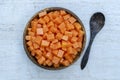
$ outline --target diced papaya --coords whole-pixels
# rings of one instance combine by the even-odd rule
[[[52,16],[53,18],[54,19],[60,15],[60,12],[58,11],[54,11]]]
[[[64,53],[64,51],[63,50],[59,50],[57,56],[61,58],[63,57]]]
[[[37,60],[37,62],[39,58],[40,60],[41,56],[37,55],[35,55],[35,57]]]
[[[73,54],[71,55],[73,59],[77,58],[75,57],[77,56]]]
[[[79,40],[78,38],[78,41],[82,42],[83,40],[84,33],[85,32],[81,31],[78,33]]]
[[[62,58],[60,61],[60,63],[63,63],[64,59]]]
[[[32,46],[32,41],[28,41],[26,44],[29,46]]]
[[[53,56],[51,52],[47,52],[46,57],[51,60],[52,60]]]
[[[77,43],[79,42],[75,42],[74,44],[73,42],[73,47],[76,48],[80,48],[80,44]]]
[[[46,24],[44,24],[43,27],[43,33],[44,33],[48,32],[48,28]]]
[[[57,24],[59,24],[63,22],[63,17],[61,16],[57,16],[59,17],[55,18],[54,22]]]
[[[67,48],[66,47],[62,47],[63,52],[64,51],[67,51]]]
[[[42,55],[42,51],[38,49],[38,50],[35,51],[35,54],[41,57]]]
[[[78,32],[75,30],[73,30],[71,31],[74,37],[78,36]]]
[[[64,53],[64,51],[63,50],[59,50],[57,56],[61,58],[63,57]]]
[[[46,58],[42,56],[42,57],[38,59],[38,63],[41,64],[43,64],[46,59],[44,59]]]
[[[32,32],[36,32],[37,22],[38,21],[32,21],[31,24]]]
[[[31,39],[31,40],[34,44],[35,40],[35,36],[32,36]]]
[[[77,21],[76,20],[74,17],[73,17],[71,17],[68,19],[71,24],[72,24]]]
[[[57,49],[61,48],[61,44],[62,43],[59,42],[55,43],[56,50]]]
[[[26,29],[29,31],[30,31],[33,29],[31,28]]]
[[[64,35],[62,38],[63,40],[68,41],[68,36]]]
[[[47,25],[47,27],[54,27],[54,24],[51,20]]]
[[[69,46],[68,42],[64,41],[62,41],[62,48],[68,47]]]
[[[52,42],[52,44],[59,42],[58,41],[58,39],[54,39]]]
[[[76,37],[72,37],[71,40],[71,42],[75,42],[79,39]]]
[[[48,15],[51,21],[52,19],[53,21],[53,16],[52,18],[53,14],[53,12],[49,12]]]
[[[52,53],[57,56],[58,50],[53,50]]]
[[[34,36],[36,34],[34,32],[30,31],[28,33],[29,36]]]
[[[33,45],[34,49],[38,49],[39,47],[39,45],[35,43],[33,43]]]
[[[54,33],[58,33],[59,31],[56,27],[52,27],[51,26],[50,31]]]
[[[51,47],[47,47],[45,48],[47,52],[51,52],[53,51],[49,48]]]
[[[69,54],[73,54],[73,48],[72,47],[68,47],[67,51]]]
[[[69,66],[70,64],[71,63],[67,60],[65,60],[61,63],[65,66]]]
[[[52,66],[52,61],[48,59],[44,62],[49,66]]]
[[[47,37],[48,42],[49,41],[53,41],[55,39],[54,34],[48,34]]]
[[[71,55],[67,53],[67,54],[64,55],[65,59],[69,61],[71,64],[73,61],[73,59]]]
[[[52,61],[54,64],[58,64],[60,60],[60,58],[59,58],[55,56],[54,56],[52,60]]]
[[[75,22],[74,25],[76,30],[78,31],[83,27],[77,22]]]
[[[37,28],[41,28],[43,26],[41,24],[37,24]]]
[[[32,52],[31,50],[31,55],[34,56],[35,56],[35,50],[33,50]]]
[[[47,39],[47,37],[48,33],[45,33],[42,38],[45,40]]]
[[[33,45],[32,47],[31,45],[29,48],[30,51],[33,51],[34,49]]]
[[[58,33],[57,32],[56,39],[61,40],[63,35],[64,34]]]
[[[71,17],[70,14],[65,14],[67,15],[63,16],[64,20],[66,20],[70,18]]]
[[[60,10],[60,14],[63,16],[67,14],[66,11],[62,10]]]
[[[43,35],[43,28],[37,28],[36,32],[38,36],[39,35]]]
[[[57,68],[61,65],[59,63],[57,64],[52,65],[56,68]]]
[[[68,31],[71,30],[75,29],[74,28],[74,25],[70,24],[72,23],[67,22],[66,27]]]
[[[43,53],[45,51],[45,47],[41,46],[40,45],[40,49]]]
[[[57,27],[60,29],[61,33],[64,33],[66,30],[65,23],[64,22],[62,23]]]
[[[45,24],[45,22],[43,18],[40,18],[38,21],[38,23],[43,24]]]
[[[48,13],[45,11],[43,11],[39,13],[39,17],[42,17],[46,15]]]
[[[31,36],[27,36],[29,35],[25,36],[26,41],[27,40],[31,40]]]
[[[41,46],[45,47],[49,46],[50,42],[46,40],[42,40]]]
[[[36,42],[39,46],[42,40],[42,37],[41,36],[37,36],[34,40],[34,42]]]
[[[65,35],[66,35],[71,38],[72,36],[72,32],[68,31],[65,31]]]
[[[48,16],[47,15],[43,18],[46,24],[47,23],[50,21],[50,20]]]

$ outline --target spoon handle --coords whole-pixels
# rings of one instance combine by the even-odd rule
[[[92,35],[90,38],[89,44],[82,59],[81,64],[81,69],[83,70],[85,67],[88,61],[89,57],[89,55],[92,43],[94,39],[94,37]]]

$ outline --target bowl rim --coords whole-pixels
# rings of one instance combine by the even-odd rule
[[[59,70],[64,69],[72,65],[73,64],[80,58],[81,54],[83,54],[84,48],[85,50],[86,40],[86,31],[84,26],[82,22],[78,16],[74,13],[68,9],[61,7],[49,7],[44,9],[43,9],[34,14],[29,20],[25,26],[23,34],[23,45],[25,52],[31,61],[38,66],[45,69],[50,70]],[[27,47],[25,37],[27,33],[27,29],[29,26],[31,21],[36,17],[37,17],[40,12],[45,11],[49,12],[53,11],[57,11],[55,10],[64,10],[71,15],[76,18],[79,23],[81,24],[82,28],[82,29],[84,32],[84,38],[82,39],[84,39],[82,43],[83,43],[83,44],[82,48],[80,52],[77,52],[80,54],[77,54],[75,59],[73,61],[69,66],[61,66],[57,68],[44,66],[39,64],[38,64],[37,60],[34,60],[36,59],[32,56]]]

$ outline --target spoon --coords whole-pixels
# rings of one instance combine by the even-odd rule
[[[91,46],[96,35],[103,27],[105,23],[105,16],[100,12],[98,12],[94,14],[93,15],[90,20],[90,39],[89,44],[83,57],[81,63],[81,69],[84,69],[88,61],[90,51],[91,47]]]

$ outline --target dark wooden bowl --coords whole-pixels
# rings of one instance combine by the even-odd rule
[[[51,8],[47,8],[40,11],[35,14],[28,22],[25,28],[23,35],[23,43],[25,51],[30,60],[34,63],[40,67],[41,67],[45,69],[52,70],[59,70],[67,67],[63,66],[61,66],[57,68],[44,66],[39,64],[35,58],[33,57],[28,49],[28,48],[26,44],[27,40],[26,42],[25,37],[26,36],[28,31],[27,30],[28,27],[32,27],[30,25],[30,23],[34,18],[38,17],[38,13],[39,13],[43,11],[52,12],[50,11],[60,10],[64,10],[68,13],[70,14],[77,19],[77,23],[78,21],[82,26],[82,30],[85,32],[83,40],[82,44],[83,43],[82,49],[79,53],[78,51],[78,54],[71,65],[78,60],[83,51],[85,47],[86,41],[86,32],[84,27],[81,21],[78,16],[77,16],[71,11],[67,9],[59,7],[49,7]],[[69,64],[69,66],[70,66],[70,65]]]

